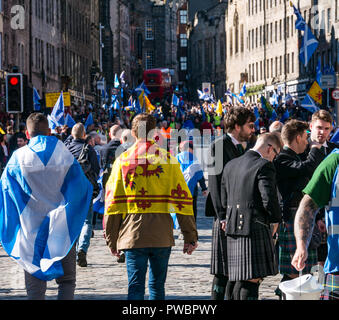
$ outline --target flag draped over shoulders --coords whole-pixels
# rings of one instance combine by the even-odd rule
[[[93,189],[77,161],[60,140],[52,136],[38,136],[31,139],[28,145],[15,151],[8,163],[2,175],[0,184],[1,188],[0,201],[0,239],[3,247],[8,254],[29,273],[42,280],[51,280],[64,275],[61,261],[67,254],[79,235],[89,209]]]
[[[180,164],[181,170],[183,172],[184,178],[189,188],[192,195],[194,194],[194,190],[199,180],[203,178],[203,171],[196,157],[191,152],[185,151],[180,153],[176,156],[176,157]]]
[[[161,148],[153,141],[137,141],[132,147],[118,157],[114,163],[111,174],[106,184],[105,209],[105,214],[109,215],[114,214],[158,213],[174,213],[188,215],[193,215],[193,201],[191,193],[185,181],[179,165],[178,161],[165,150]]]

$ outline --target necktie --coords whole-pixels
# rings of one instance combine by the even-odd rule
[[[238,151],[240,154],[241,156],[244,152],[244,149],[242,145],[243,144],[237,144],[236,147]]]

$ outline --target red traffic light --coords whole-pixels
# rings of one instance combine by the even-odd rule
[[[17,77],[11,77],[9,81],[11,85],[16,86],[17,85],[19,81]]]

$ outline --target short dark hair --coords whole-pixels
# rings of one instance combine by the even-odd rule
[[[312,114],[312,122],[316,121],[317,120],[321,120],[329,123],[332,124],[333,120],[333,118],[331,114],[327,110],[321,109]]]
[[[36,112],[31,114],[30,114],[26,121],[26,125],[28,133],[29,133],[30,137],[34,137],[40,135],[48,135],[49,133],[49,127],[48,120],[45,115],[41,113]]]
[[[227,132],[230,132],[234,130],[236,125],[243,126],[246,122],[251,121],[255,122],[256,118],[252,110],[248,108],[244,107],[240,107],[236,106],[237,107],[231,107],[228,111],[225,116],[224,123],[225,128]]]
[[[281,136],[282,139],[285,144],[291,144],[296,137],[296,136],[301,135],[305,132],[304,131],[308,129],[309,127],[308,123],[300,120],[293,119],[287,122],[286,122],[282,129]]]
[[[156,125],[156,121],[155,117],[150,114],[144,113],[140,114],[139,114],[133,119],[132,123],[132,127],[131,129],[134,134],[137,138],[147,138],[148,135],[151,130],[155,129]],[[141,136],[138,135],[141,134]]]

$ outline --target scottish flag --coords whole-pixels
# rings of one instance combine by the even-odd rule
[[[304,99],[301,103],[301,107],[302,107],[311,112],[312,113],[316,112],[316,111],[320,110],[320,108],[316,106],[316,105],[313,99],[307,94],[306,95]]]
[[[92,114],[91,112],[88,116],[84,125],[87,130],[87,127],[93,124],[94,123]]]
[[[61,126],[65,124],[64,109],[64,102],[63,97],[63,93],[62,91],[51,113],[51,117],[54,121],[54,122],[58,124],[58,126]]]
[[[114,88],[118,88],[120,85],[117,74],[115,74],[114,84]]]
[[[61,261],[69,252],[79,235],[88,212],[91,200],[93,187],[84,174],[81,167],[77,161],[60,140],[53,136],[36,136],[30,140],[29,144],[16,150],[10,159],[2,175],[0,184],[1,188],[0,201],[0,238],[4,251],[28,272],[41,280],[51,280],[59,277],[64,274]]]
[[[40,101],[41,99],[38,93],[38,92],[34,86],[33,88],[33,99],[34,111],[40,111],[41,107]]]
[[[144,91],[145,94],[148,95],[150,94],[150,92],[144,82],[144,80],[136,89],[135,87],[135,91],[138,92]]]
[[[284,123],[290,116],[288,109],[286,107],[286,110],[282,116],[280,120],[280,122]]]
[[[94,200],[93,198],[93,211],[103,215],[104,214],[105,206],[105,194],[103,188],[102,179],[103,181],[103,171],[101,168],[100,173],[97,182],[98,182],[100,189],[100,191],[98,195]]]
[[[306,67],[311,57],[318,46],[318,42],[312,33],[310,28],[306,25],[305,27],[304,34],[302,40],[301,47],[299,55],[300,60],[302,61],[305,66]]]
[[[58,123],[56,123],[54,119],[49,115],[47,115],[47,116],[49,127],[52,131],[53,133],[58,126],[59,126]]]
[[[297,18],[296,22],[295,23],[295,28],[298,30],[304,31],[305,29],[306,23],[302,16],[301,15],[300,11],[290,2],[290,5],[293,6],[294,12]]]
[[[172,99],[172,103],[173,105],[178,107],[179,105],[179,98],[173,93]]]
[[[244,96],[245,96],[245,95],[247,91],[246,87],[246,83],[244,83],[240,92],[239,95],[240,98]]]
[[[65,121],[65,123],[69,128],[73,128],[73,127],[76,123],[74,119],[73,119],[69,113],[67,113]]]

